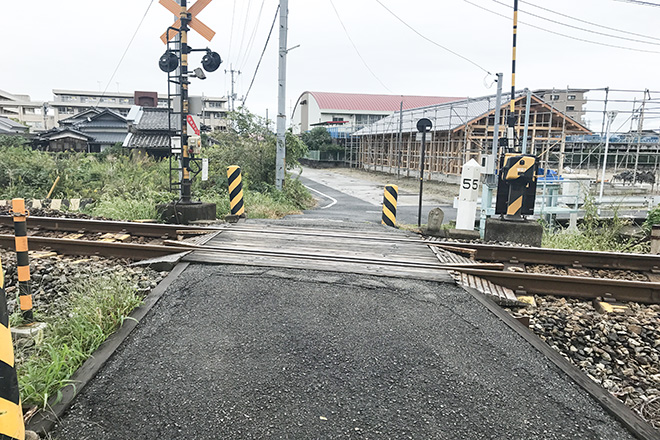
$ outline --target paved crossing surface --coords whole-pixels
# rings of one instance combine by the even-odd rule
[[[86,387],[54,431],[54,439],[238,439],[261,438],[301,439],[314,438],[526,439],[631,439],[628,433],[569,378],[461,288],[452,283],[326,271],[239,265],[193,264],[180,276],[91,383]]]

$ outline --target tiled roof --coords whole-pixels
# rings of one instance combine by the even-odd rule
[[[94,138],[90,142],[101,144],[108,144],[113,145],[117,143],[122,143],[126,137],[126,132],[122,133],[92,133],[86,132]]]
[[[169,114],[168,109],[150,108],[143,108],[141,116],[134,126],[135,129],[140,131],[145,130],[168,130],[168,120],[167,115]],[[174,131],[177,126],[176,122],[177,114],[171,114],[170,117],[171,120],[169,128]]]
[[[320,92],[309,92],[316,100],[320,109],[335,110],[362,111],[381,111],[387,113],[399,110],[403,100],[403,110],[433,105],[459,100],[465,98],[455,97],[421,96],[399,95],[386,95],[364,94],[338,93]]]
[[[170,149],[170,143],[169,136],[165,134],[152,134],[134,133],[129,135],[130,139],[125,146],[129,148],[133,148]]]

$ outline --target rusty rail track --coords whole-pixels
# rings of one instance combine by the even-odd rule
[[[462,243],[427,241],[428,246],[436,246],[459,253],[462,248],[476,260],[492,262],[539,264],[545,264],[561,266],[606,269],[631,270],[635,271],[660,273],[660,255],[653,255],[588,251],[569,250],[527,247],[515,247],[469,243]]]
[[[186,230],[208,229],[210,233],[219,229],[217,228],[211,228],[193,227],[185,225],[174,225],[166,224],[111,221],[87,219],[64,218],[29,216],[27,223],[28,229],[37,229],[53,231],[72,232],[87,232],[118,233],[122,232],[140,236],[157,238],[164,237],[174,239],[178,236],[177,231]],[[13,217],[5,215],[0,215],[0,226],[13,227]]]
[[[591,299],[602,297],[609,297],[619,301],[627,301],[656,304],[660,303],[660,283],[655,282],[618,280],[598,278],[513,272],[492,270],[474,269],[466,267],[457,267],[452,269],[459,272],[483,278],[491,282],[508,288],[517,293],[564,296],[576,298]]]
[[[96,255],[100,256],[122,258],[134,260],[140,260],[161,257],[177,253],[190,251],[191,247],[177,246],[168,246],[141,244],[109,242],[86,240],[80,240],[31,236],[29,238],[29,245],[31,250],[50,250],[64,255],[87,256],[92,256]],[[15,241],[13,235],[2,234],[0,237],[0,247],[7,249],[15,249]]]

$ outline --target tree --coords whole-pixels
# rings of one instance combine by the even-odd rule
[[[316,127],[309,131],[302,134],[302,140],[307,146],[309,150],[313,151],[317,150],[322,151],[327,151],[332,149],[332,138],[328,130],[324,127]]]

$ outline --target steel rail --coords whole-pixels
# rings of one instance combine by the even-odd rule
[[[195,226],[162,224],[98,220],[90,219],[62,218],[30,216],[27,221],[28,229],[40,229],[53,231],[74,232],[130,233],[130,234],[148,237],[158,237],[177,238],[177,231],[192,229],[198,230],[206,228]],[[13,226],[13,216],[0,215],[0,226]],[[218,229],[208,228],[210,233]]]
[[[475,250],[474,258],[481,261],[527,263],[532,264],[545,264],[561,266],[642,271],[660,272],[660,255],[654,255],[608,252],[569,250],[528,247],[515,247],[470,243],[437,242],[427,241],[428,246],[437,246],[449,250],[454,250],[458,247],[468,250]]]
[[[29,236],[30,250],[51,250],[64,255],[87,256],[91,256],[96,255],[106,257],[114,257],[135,260],[140,260],[160,257],[180,252],[186,252],[192,250],[188,247],[178,246],[168,246],[141,244],[109,242],[86,240],[80,240],[44,237]],[[15,249],[14,235],[0,234],[0,247],[7,249]]]
[[[619,301],[627,301],[656,304],[660,303],[660,282],[616,280],[601,278],[581,277],[486,270],[457,267],[453,270],[483,278],[512,290],[517,293],[522,291],[529,294],[567,296],[576,298],[593,299],[600,297],[612,297]]]

